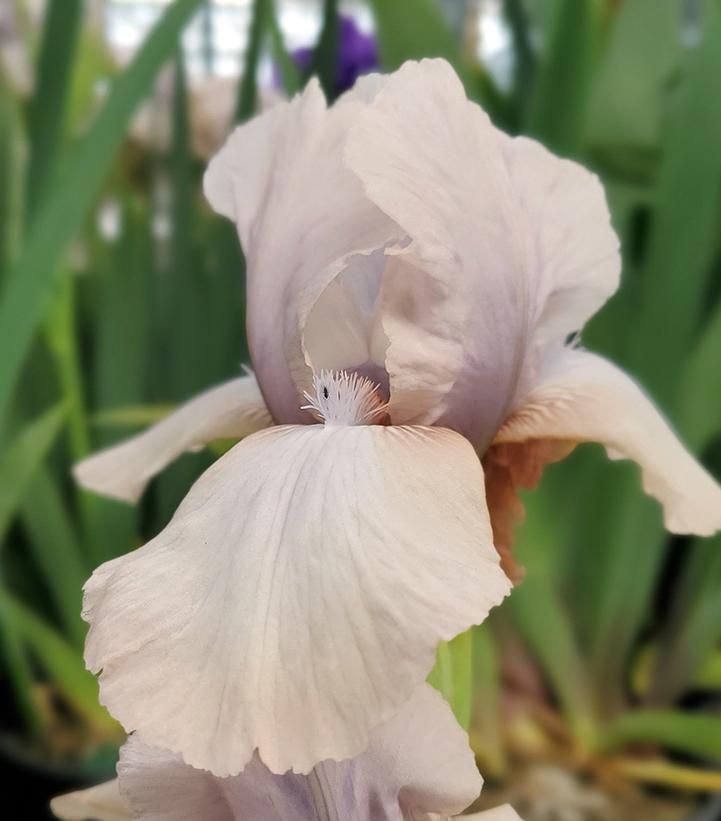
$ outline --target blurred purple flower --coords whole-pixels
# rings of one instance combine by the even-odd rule
[[[335,94],[339,95],[351,88],[359,76],[371,72],[379,67],[377,43],[374,37],[361,31],[352,17],[341,15],[338,22],[338,49]],[[291,57],[298,68],[303,72],[307,72],[310,68],[313,56],[313,47],[303,47],[292,52]],[[282,85],[277,67],[274,72],[275,83],[278,87]]]

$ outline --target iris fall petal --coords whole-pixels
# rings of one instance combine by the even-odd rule
[[[495,443],[510,443],[528,440],[560,440],[574,443],[588,441],[603,443],[613,458],[628,458],[638,463],[641,468],[644,490],[659,500],[663,506],[665,525],[670,532],[709,535],[721,528],[721,488],[685,449],[667,423],[635,382],[617,367],[600,356],[576,349],[563,349],[549,357],[536,385],[499,432]]]
[[[484,494],[482,468],[469,442],[450,430],[408,427],[311,425],[272,428],[245,439],[220,459],[197,481],[165,530],[141,549],[100,566],[86,586],[84,617],[91,623],[85,655],[89,668],[100,672],[101,700],[129,731],[138,729],[147,743],[182,753],[186,762],[224,776],[241,771],[256,749],[272,772],[307,772],[320,760],[355,756],[367,746],[370,731],[393,714],[433,666],[435,645],[482,621],[510,589],[493,545]]]

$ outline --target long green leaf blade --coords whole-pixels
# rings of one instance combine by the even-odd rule
[[[20,718],[27,730],[32,734],[38,733],[46,723],[34,695],[34,680],[29,657],[13,612],[6,604],[0,595],[0,648],[4,671],[9,681]]]
[[[559,0],[549,39],[543,56],[538,65],[535,83],[530,100],[526,130],[555,150],[566,155],[576,154],[580,146],[596,49],[596,0]]]
[[[721,210],[721,96],[713,91],[721,84],[721,9],[716,0],[706,0],[702,40],[688,58],[685,74],[674,103],[672,115],[664,128],[664,159],[660,171],[654,220],[644,274],[646,285],[634,327],[635,335],[631,365],[657,399],[669,405],[673,415],[678,393],[678,375],[697,333],[718,233],[718,221]]]
[[[52,408],[28,425],[13,439],[0,460],[0,539],[4,535],[10,522],[26,492],[29,483],[59,434],[65,415],[65,408],[61,405]]]
[[[678,711],[661,711],[649,710],[628,713],[611,722],[606,728],[601,739],[601,748],[607,752],[615,751],[629,744],[652,743],[662,745],[678,752],[721,761],[721,718]]]
[[[394,70],[407,60],[428,57],[443,57],[451,63],[464,80],[466,73],[461,54],[451,31],[434,0],[406,0],[402,3],[385,0],[370,0],[377,26],[380,51],[383,67],[387,70]]]
[[[81,653],[66,643],[60,635],[27,607],[6,590],[0,587],[0,606],[9,610],[16,620],[23,637],[42,666],[76,709],[99,727],[110,733],[117,733],[117,725],[98,702],[98,694],[97,681],[85,668]]]
[[[133,113],[146,95],[157,72],[174,51],[181,31],[202,0],[177,0],[162,16],[126,71],[117,78],[107,99],[87,132],[64,163],[39,209],[18,259],[11,269],[0,301],[0,348],[3,352],[4,366],[0,374],[0,420],[4,417],[23,361],[38,325],[46,311],[62,254],[82,223],[122,141]]]
[[[86,630],[80,615],[82,603],[82,587],[89,574],[82,556],[79,538],[73,521],[64,504],[64,499],[53,481],[50,471],[42,465],[32,480],[20,505],[21,521],[29,539],[29,552],[42,576],[68,637],[79,647],[83,646]]]
[[[339,43],[338,39],[339,31],[338,8],[338,0],[323,0],[323,21],[317,45],[314,51],[311,66],[311,73],[317,76],[328,100],[332,101],[337,96],[336,79]]]
[[[82,18],[84,0],[63,0],[63,2],[52,2],[48,4],[40,55],[35,92],[30,104],[28,115],[30,157],[28,170],[26,206],[29,214],[33,213],[44,188],[51,176],[61,145],[75,51]]]
[[[272,11],[269,0],[254,0],[248,40],[235,115],[236,121],[241,123],[249,119],[257,110],[257,70],[264,38]]]

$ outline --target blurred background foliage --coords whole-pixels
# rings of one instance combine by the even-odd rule
[[[173,0],[4,0],[0,12],[0,424],[0,759],[40,798],[69,784],[101,778],[111,771],[121,731],[97,703],[97,687],[82,662],[81,586],[93,567],[142,543],[164,526],[192,481],[217,455],[210,451],[186,456],[156,480],[137,510],[89,495],[73,485],[68,468],[77,459],[150,423],[198,390],[234,375],[247,356],[243,327],[243,261],[233,226],[211,214],[199,190],[203,166],[230,126],[299,88],[315,72],[331,100],[370,59],[390,71],[409,58],[441,54],[454,65],[472,97],[506,130],[533,135],[560,154],[581,160],[602,176],[624,252],[623,288],[583,333],[584,345],[608,354],[638,377],[710,470],[721,477],[721,0]],[[656,503],[643,496],[635,467],[608,461],[599,448],[581,447],[566,462],[548,468],[539,490],[528,495],[517,547],[527,578],[485,626],[442,647],[433,677],[467,727],[487,783],[486,804],[508,797],[528,820],[721,818],[713,793],[721,793],[721,539],[668,538]],[[348,43],[348,18],[363,38],[362,59]]]

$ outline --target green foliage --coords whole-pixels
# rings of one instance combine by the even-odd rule
[[[540,60],[530,101],[526,130],[563,155],[576,155],[579,150],[589,86],[596,50],[597,28],[595,24],[595,0],[560,0],[548,36],[548,44]]]
[[[673,750],[721,763],[721,719],[702,715],[696,715],[677,711],[647,711],[629,711],[610,723],[604,732],[601,744],[602,749],[609,751],[621,748],[627,744],[653,743],[662,744]]]
[[[379,44],[384,68],[390,70],[397,68],[406,60],[427,57],[443,57],[451,63],[462,77],[466,72],[460,49],[436,2],[432,0],[408,0],[402,4],[380,0],[369,0],[374,12],[378,33]]]
[[[0,304],[0,347],[4,353],[4,366],[0,374],[0,421],[4,416],[23,361],[31,344],[34,332],[47,309],[57,275],[59,259],[80,227],[108,172],[110,164],[122,142],[133,114],[150,89],[152,80],[175,46],[179,32],[202,0],[177,0],[165,13],[127,70],[116,79],[110,93],[87,131],[63,161],[30,226],[22,250],[8,274]]]

